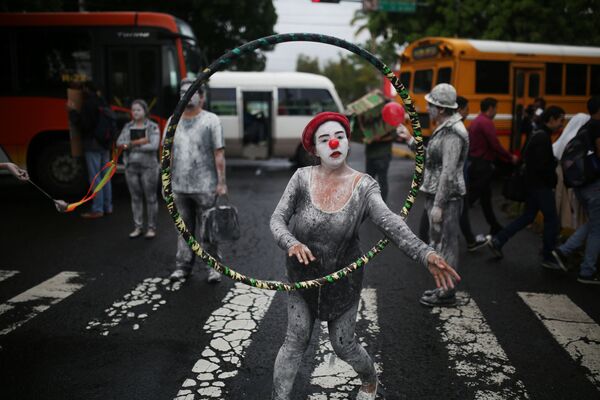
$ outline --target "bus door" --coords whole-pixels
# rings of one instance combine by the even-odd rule
[[[242,144],[242,157],[250,159],[267,159],[272,153],[272,136],[273,116],[272,101],[273,95],[272,91],[242,91],[242,113],[243,117]]]
[[[526,139],[520,134],[524,131],[523,120],[526,107],[534,102],[535,98],[540,97],[542,93],[541,92],[543,73],[543,65],[528,65],[525,67],[515,66],[513,74],[514,80],[513,90],[512,125],[512,129],[510,151],[520,150]]]

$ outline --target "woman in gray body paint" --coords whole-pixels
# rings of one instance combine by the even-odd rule
[[[287,275],[291,281],[308,280],[328,274],[344,267],[360,257],[358,230],[364,219],[370,218],[391,241],[413,259],[427,266],[437,285],[446,288],[453,286],[453,280],[460,279],[454,270],[432,249],[415,236],[400,216],[390,211],[381,197],[379,186],[374,179],[349,167],[346,162],[349,145],[350,128],[347,118],[338,113],[326,112],[317,115],[306,127],[303,134],[303,143],[308,152],[317,155],[321,161],[321,165],[298,169],[291,179],[271,218],[271,230],[279,246],[288,252]],[[376,399],[377,377],[372,359],[357,341],[355,335],[356,317],[364,271],[360,270],[340,281],[320,288],[291,292],[288,297],[288,328],[285,341],[279,351],[274,368],[273,400],[289,399],[296,374],[303,355],[309,343],[315,320],[327,321],[331,344],[338,357],[351,365],[363,381],[357,399],[363,400]],[[294,221],[291,230],[287,227],[293,217]]]
[[[468,133],[462,122],[462,116],[457,112],[456,91],[454,87],[448,84],[443,83],[435,86],[430,93],[425,96],[427,103],[430,120],[437,125],[428,142],[425,161],[424,179],[420,190],[425,193],[425,207],[429,221],[429,235],[430,245],[437,251],[454,267],[458,267],[459,243],[459,221],[462,208],[462,199],[466,192],[463,170],[469,147]],[[454,289],[437,288],[425,291],[419,302],[427,306],[456,306],[456,298]],[[409,139],[409,145],[414,146],[414,137],[400,136]]]
[[[124,149],[125,176],[131,197],[131,204],[135,229],[129,234],[129,238],[136,238],[142,235],[144,226],[143,203],[146,200],[147,218],[147,229],[144,238],[151,239],[156,236],[156,231],[158,208],[157,194],[159,178],[159,166],[157,153],[160,140],[160,130],[156,123],[147,118],[148,110],[147,102],[139,99],[133,101],[131,107],[132,121],[125,124],[117,141],[117,145]],[[131,133],[133,129],[145,131],[143,137],[131,140]]]

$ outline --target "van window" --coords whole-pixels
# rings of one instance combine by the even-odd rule
[[[399,77],[399,79],[406,89],[410,89],[411,72],[402,72]]]
[[[414,93],[426,93],[430,92],[432,84],[433,76],[433,72],[432,68],[427,70],[422,70],[416,71],[414,79],[413,88]]]
[[[591,65],[591,74],[590,95],[592,96],[596,95],[600,95],[600,65]]]
[[[337,106],[333,98],[327,89],[311,89],[289,88],[278,88],[278,115],[313,115],[320,112],[327,111],[339,111]]]
[[[438,73],[437,80],[437,84],[444,83],[451,83],[451,76],[452,68],[449,67],[439,68]]]
[[[587,77],[587,65],[583,64],[566,64],[566,95],[577,95],[582,96],[586,95]]]
[[[503,61],[476,61],[476,76],[475,89],[476,93],[509,93],[509,62]]]
[[[546,63],[546,76],[545,91],[546,95],[560,95],[562,92],[562,68],[563,64],[559,63]]]
[[[210,106],[211,111],[218,115],[222,116],[226,116],[237,115],[236,102],[236,88],[210,88],[209,92],[209,96]]]

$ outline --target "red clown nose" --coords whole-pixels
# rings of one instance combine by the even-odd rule
[[[337,139],[332,139],[328,142],[330,149],[336,149],[339,145],[339,140]]]

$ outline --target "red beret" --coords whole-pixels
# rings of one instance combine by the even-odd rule
[[[331,121],[339,122],[344,128],[347,138],[350,139],[350,124],[348,118],[342,114],[335,112],[323,112],[318,114],[308,123],[303,132],[302,137],[302,143],[307,152],[314,154],[315,152],[315,144],[313,138],[316,131],[323,123]]]

